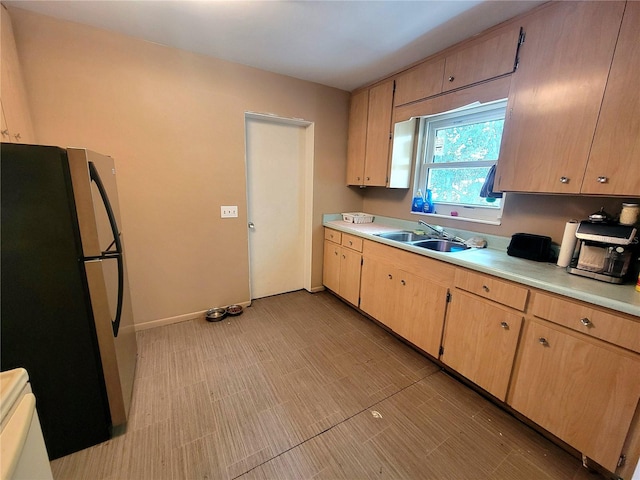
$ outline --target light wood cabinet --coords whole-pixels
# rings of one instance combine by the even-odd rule
[[[394,88],[394,81],[391,80],[353,95],[351,99],[348,138],[347,179],[347,185],[368,186],[386,186],[388,173]]]
[[[404,105],[404,104],[423,99],[441,93],[445,66],[445,60],[442,58],[436,60],[424,62],[399,75],[396,80],[396,90],[394,98],[394,106]]]
[[[444,92],[466,86],[513,72],[515,68],[521,28],[517,25],[512,24],[476,39],[447,55],[445,59],[445,66],[442,90]]]
[[[534,316],[550,321],[568,328],[636,352],[640,354],[640,318],[608,310],[581,302],[574,301],[555,295],[537,292],[535,295],[531,311]]]
[[[638,49],[640,25],[640,3],[631,1],[627,3],[596,129],[595,135],[582,185],[581,193],[590,194],[640,196],[640,169],[638,165],[640,157],[640,86],[638,77],[640,76],[640,47]]]
[[[513,408],[612,472],[616,469],[629,428],[640,398],[640,361],[638,355],[542,320],[527,320],[524,327],[514,379],[507,401]]]
[[[323,273],[323,284],[330,290],[336,293],[350,303],[359,306],[360,284],[362,239],[330,229],[325,229]]]
[[[456,289],[452,294],[446,319],[441,361],[501,400],[505,400],[513,366],[520,331],[524,314],[468,294]]]
[[[1,140],[5,142],[24,143],[35,143],[34,133],[25,90],[21,69],[9,14],[5,7],[0,4],[1,26],[0,74],[1,78],[0,104],[2,112]]]
[[[623,14],[625,2],[555,2],[524,18],[525,41],[521,47],[519,67],[512,77],[502,142],[496,174],[496,189],[506,191],[537,192],[575,194],[580,193],[583,178]]]
[[[453,269],[429,259],[390,247],[365,241],[363,257],[360,309],[387,326],[396,333],[432,356],[438,357],[445,315],[448,289],[445,284],[452,276]],[[443,274],[437,278],[444,284],[433,279],[439,271]],[[430,272],[429,277],[418,272]],[[435,265],[435,269],[429,269],[428,265]]]

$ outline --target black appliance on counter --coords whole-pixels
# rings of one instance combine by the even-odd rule
[[[114,163],[111,158],[83,149],[1,143],[0,149],[1,215],[1,276],[0,369],[7,370],[23,366],[28,372],[38,411],[49,458],[55,459],[109,439],[114,426],[126,423],[132,393],[137,351],[121,233]]]
[[[637,259],[638,249],[638,241],[636,237],[636,228],[632,226],[621,225],[616,223],[604,222],[582,221],[577,228],[575,236],[579,239],[579,252],[566,269],[570,273],[610,283],[619,284],[624,282],[633,271],[634,263]]]

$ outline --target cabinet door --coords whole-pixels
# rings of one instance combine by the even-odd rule
[[[366,153],[364,169],[364,186],[386,186],[387,180],[391,130],[391,124],[393,105],[393,95],[394,81],[388,81],[370,89],[369,94],[369,103],[366,142]]]
[[[640,361],[637,354],[629,353],[609,346],[603,342],[587,339],[582,335],[567,332],[544,322],[528,321],[523,332],[519,361],[508,403],[515,409],[612,472],[615,470],[630,424],[640,397]]]
[[[364,171],[366,144],[367,126],[369,95],[369,91],[365,90],[354,95],[351,98],[349,117],[348,136],[347,169],[347,185],[364,185]]]
[[[445,331],[443,343],[444,351],[441,357],[443,362],[499,399],[505,400],[513,365],[518,338],[522,323],[522,315],[463,293],[457,290],[453,293],[445,325]]]
[[[417,66],[398,76],[396,80],[396,90],[394,96],[394,106],[401,105],[429,97],[441,93],[445,63],[443,58],[438,60],[426,62]]]
[[[352,304],[358,306],[360,293],[361,259],[361,254],[346,247],[341,247],[340,262],[339,285],[339,295]]]
[[[363,258],[362,268],[360,302],[360,308],[377,320],[395,330],[393,325],[394,311],[394,301],[396,294],[397,277],[399,277],[398,270],[390,264],[370,257]]]
[[[525,41],[521,47],[519,67],[513,75],[496,176],[496,189],[504,191],[563,193],[579,193],[581,185],[622,17],[624,2],[556,2],[524,19]]]
[[[513,72],[515,66],[520,30],[519,26],[509,26],[509,28],[498,32],[481,41],[475,42],[456,51],[446,57],[445,69],[442,90],[444,92]]]
[[[640,49],[638,45],[640,41],[640,2],[627,2],[621,29],[612,64],[596,129],[595,136],[582,186],[582,193],[595,194],[636,196],[640,194],[640,169],[638,165],[640,157],[640,85],[638,77],[640,70]]]
[[[339,294],[340,280],[340,252],[341,248],[340,246],[329,241],[325,240],[324,243],[323,277],[323,284],[329,289]]]
[[[397,327],[397,333],[415,345],[436,358],[438,357],[444,323],[446,304],[447,288],[433,283],[427,279],[400,270],[398,281],[399,282],[397,300],[397,319],[395,323]]]

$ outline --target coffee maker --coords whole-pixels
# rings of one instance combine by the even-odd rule
[[[579,241],[579,253],[571,262],[567,269],[569,273],[586,277],[610,283],[619,284],[624,282],[634,266],[638,251],[638,241],[635,227],[604,221],[600,222],[590,220],[580,222],[575,235]]]

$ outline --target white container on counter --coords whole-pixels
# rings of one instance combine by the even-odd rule
[[[619,220],[619,223],[625,225],[632,225],[637,224],[640,213],[640,204],[623,203],[621,212]]]

